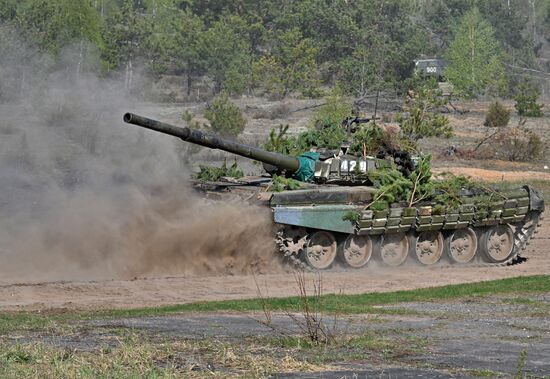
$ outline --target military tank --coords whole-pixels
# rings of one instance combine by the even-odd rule
[[[534,234],[544,211],[544,198],[536,189],[528,185],[510,190],[500,191],[481,207],[477,200],[486,194],[481,191],[461,190],[459,204],[439,210],[429,199],[416,203],[396,202],[383,209],[374,210],[370,207],[376,200],[379,190],[372,186],[367,173],[396,166],[396,160],[371,157],[360,158],[350,155],[345,147],[336,154],[322,156],[319,152],[306,152],[296,158],[239,143],[211,134],[185,127],[178,127],[127,112],[123,118],[125,122],[179,138],[185,141],[213,149],[218,149],[262,162],[267,172],[291,177],[307,184],[306,188],[279,192],[262,192],[260,197],[265,200],[272,210],[274,223],[280,228],[275,237],[282,256],[299,267],[314,270],[327,270],[338,262],[350,268],[364,268],[374,256],[388,266],[399,266],[411,257],[423,265],[435,265],[444,257],[454,264],[467,264],[480,261],[492,265],[504,265],[516,262]],[[265,180],[232,183],[224,188],[249,186],[256,190],[265,184]],[[415,168],[399,166],[406,173]],[[214,186],[224,186],[214,182]]]

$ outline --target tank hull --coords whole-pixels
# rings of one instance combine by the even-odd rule
[[[411,258],[429,266],[444,260],[459,264],[481,261],[487,264],[509,264],[518,260],[521,252],[535,232],[544,212],[544,201],[541,194],[529,185],[514,190],[501,193],[500,199],[482,207],[476,207],[476,195],[464,196],[458,208],[441,211],[426,203],[411,207],[404,204],[392,204],[391,208],[379,211],[365,210],[376,192],[372,187],[360,187],[291,191],[273,194],[270,204],[273,211],[274,222],[282,227],[277,240],[281,254],[302,268],[317,270],[330,268],[337,264],[356,267],[349,259],[351,240],[355,239],[354,253],[356,257],[363,256],[364,266],[368,264],[371,257],[391,266],[397,266]],[[312,246],[312,236],[321,231],[328,243]],[[319,256],[325,253],[329,255],[318,267],[311,255]],[[336,254],[332,246],[332,238],[336,247]],[[359,240],[364,247],[358,247]],[[368,250],[364,246],[373,245]]]

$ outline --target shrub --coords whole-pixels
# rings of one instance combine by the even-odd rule
[[[253,75],[255,82],[262,83],[266,91],[273,99],[281,99],[285,96],[286,92],[284,80],[284,74],[283,69],[277,60],[277,59],[270,55],[267,55],[260,58],[253,66]]]
[[[280,103],[271,109],[269,116],[269,119],[274,120],[272,119],[284,118],[288,117],[290,115],[291,111],[290,107],[288,103]]]
[[[490,105],[485,117],[484,126],[493,127],[503,127],[507,126],[510,120],[511,111],[505,108],[500,102],[496,101]]]
[[[230,135],[235,136],[239,134],[243,131],[246,124],[246,121],[238,107],[230,101],[228,95],[222,94],[213,101],[207,108],[205,115],[206,119],[208,119],[210,123],[210,128],[215,132],[224,135]]]
[[[182,114],[182,118],[186,123],[188,127],[195,129],[200,129],[201,126],[199,122],[194,119],[195,115],[191,112],[187,110],[185,110]]]
[[[512,161],[530,161],[539,157],[540,157],[544,149],[544,144],[542,140],[538,135],[531,131],[519,128],[513,127],[507,129],[495,136],[494,142],[490,145],[495,157],[505,159]]]
[[[325,98],[325,103],[313,114],[311,121],[312,126],[318,129],[335,126],[340,127],[342,121],[351,116],[352,116],[352,110],[353,106],[352,102],[346,99],[340,94],[337,88],[333,93]]]
[[[533,86],[529,85],[521,85],[518,93],[514,98],[516,102],[515,107],[519,116],[528,117],[542,117],[543,115],[542,109],[544,104],[539,104],[536,102],[539,94],[537,89]]]
[[[443,107],[448,103],[448,99],[443,96],[435,81],[429,81],[411,91],[410,89],[404,105],[404,114],[398,115],[397,120],[400,124],[403,136],[413,141],[417,141],[423,138],[442,136],[449,138],[453,131],[450,125],[447,117],[438,113],[437,109]]]
[[[332,126],[325,127],[319,130],[314,129],[310,129],[306,132],[299,135],[299,141],[300,145],[309,147],[308,149],[313,146],[315,147],[329,149],[337,149],[341,148],[342,144],[348,140],[348,136],[345,130],[339,125],[330,125]]]
[[[287,103],[281,103],[275,106],[270,109],[261,109],[254,113],[252,117],[255,119],[269,119],[271,120],[285,118],[291,113],[291,109]]]

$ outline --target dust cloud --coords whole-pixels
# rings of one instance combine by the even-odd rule
[[[246,205],[209,204],[193,193],[186,182],[190,174],[181,156],[181,141],[123,124],[121,115],[128,110],[140,113],[140,103],[130,98],[116,80],[101,79],[81,72],[79,63],[70,61],[49,70],[33,70],[34,65],[23,62],[7,62],[0,57],[0,77],[10,76],[9,86],[0,87],[0,282],[119,279],[141,276],[194,275],[243,273],[277,266],[273,259],[269,210]]]

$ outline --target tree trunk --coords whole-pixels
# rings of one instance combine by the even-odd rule
[[[20,83],[19,94],[18,92],[17,96],[24,94],[24,92],[26,88],[26,79],[27,69],[25,68],[23,68],[21,78]]]
[[[475,83],[476,79],[475,78],[475,34],[474,28],[473,26],[470,30],[470,34],[471,52],[471,63],[470,61],[471,67],[471,79],[472,83]]]
[[[531,4],[533,13],[533,44],[535,47],[536,43],[536,0],[531,0]]]
[[[132,87],[133,77],[133,72],[132,61],[133,60],[129,59],[126,65],[125,76],[125,89],[126,91],[130,91]]]
[[[76,74],[77,72],[77,77],[80,76],[82,63],[83,59],[83,55],[84,43],[82,38],[80,41],[79,54],[79,58],[78,60]]]
[[[192,80],[192,76],[190,71],[188,71],[187,74],[187,96],[190,96],[191,92]]]

